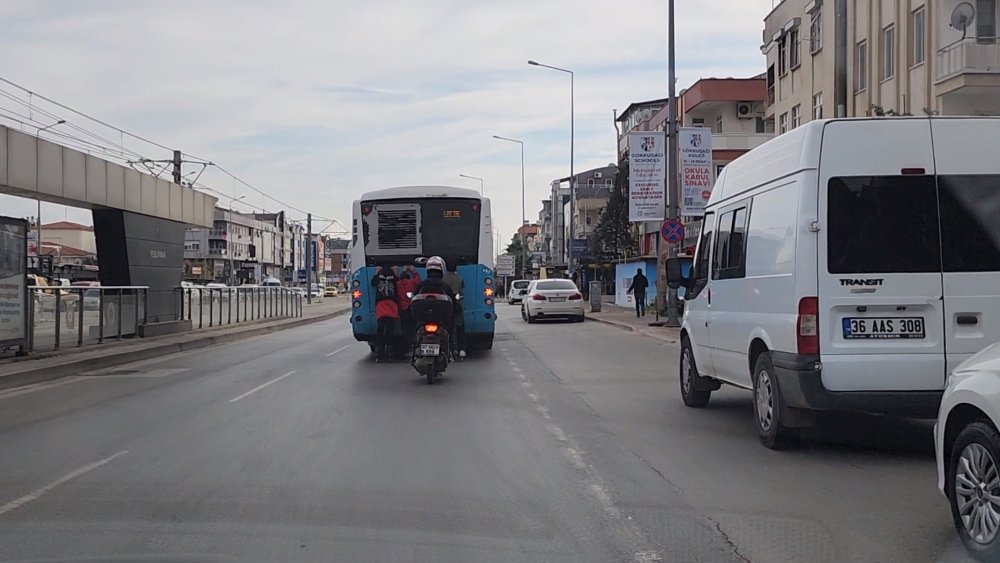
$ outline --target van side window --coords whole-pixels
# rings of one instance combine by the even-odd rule
[[[701,236],[697,247],[694,267],[693,280],[695,282],[688,299],[693,299],[697,294],[706,284],[709,278],[710,262],[710,253],[712,245],[712,236],[715,226],[715,212],[709,212],[704,215],[701,230]]]
[[[713,279],[732,279],[745,277],[745,252],[747,211],[746,206],[723,214],[720,219],[719,230],[716,241],[713,268]]]
[[[938,180],[941,220],[941,233],[943,268],[945,272],[1000,272],[1000,223],[997,219],[1000,215],[1000,175],[940,175]]]
[[[828,184],[827,248],[829,273],[837,274],[866,273],[924,273],[941,271],[937,201],[934,176],[867,176],[831,178]]]

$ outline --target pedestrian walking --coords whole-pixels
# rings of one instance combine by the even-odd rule
[[[646,295],[646,291],[649,285],[648,280],[643,274],[643,270],[639,268],[630,285],[627,291],[633,294],[635,302],[637,317],[645,316]]]

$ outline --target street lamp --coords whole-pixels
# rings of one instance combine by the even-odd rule
[[[574,230],[575,196],[574,159],[575,131],[574,117],[575,111],[574,73],[570,70],[540,63],[529,59],[528,64],[534,66],[542,67],[569,74],[571,83],[571,122],[570,173],[569,181],[570,185],[570,220],[569,229],[570,235],[569,248],[569,252],[567,260],[568,272],[574,272],[573,247],[572,242],[575,236]]]
[[[230,286],[234,286],[236,280],[234,262],[234,249],[230,248],[228,232],[227,228],[227,251],[229,255],[230,267]],[[229,222],[233,223],[233,215],[235,212],[233,208],[233,204],[247,197],[243,195],[236,198],[231,199],[229,206],[231,214],[230,213]]]
[[[484,179],[482,178],[464,174],[459,174],[460,177],[477,180],[480,182],[481,188],[481,195],[484,195]]]
[[[524,224],[526,224],[525,205],[525,179],[524,156],[524,144],[522,140],[513,139],[496,135],[492,135],[494,139],[520,144],[521,162],[521,190],[522,218],[521,227],[519,231],[521,235],[522,255],[522,275],[528,267],[528,256],[526,244]]]

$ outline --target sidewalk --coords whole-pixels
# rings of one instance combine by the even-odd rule
[[[608,303],[602,303],[602,312],[592,312],[588,310],[586,314],[586,319],[611,325],[639,334],[673,344],[677,344],[680,340],[679,336],[680,332],[679,328],[673,328],[649,326],[650,322],[655,322],[656,316],[651,312],[647,311],[647,316],[640,318],[636,317],[634,308],[619,307]],[[662,316],[661,321],[666,320]]]
[[[0,359],[0,390],[55,379],[90,369],[119,365],[172,353],[189,350],[230,342],[281,330],[293,328],[327,320],[350,311],[351,300],[346,295],[330,298],[303,307],[303,316],[298,318],[269,319],[150,338],[130,338],[119,341],[112,339],[102,344],[80,347],[69,347],[53,352],[36,353],[28,357],[6,358]]]

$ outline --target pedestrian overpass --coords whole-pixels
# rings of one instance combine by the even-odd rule
[[[151,324],[175,319],[175,290],[180,284],[183,271],[184,233],[188,226],[212,227],[216,198],[197,191],[4,126],[0,126],[0,193],[39,199],[48,202],[92,210],[102,285],[121,286],[149,286],[147,309]]]

